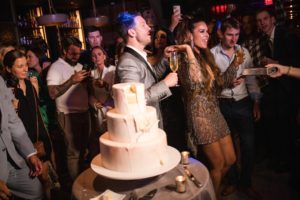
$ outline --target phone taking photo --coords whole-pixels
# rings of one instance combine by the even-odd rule
[[[27,77],[30,78],[34,76],[34,74],[32,70],[29,70],[27,73]]]
[[[89,71],[90,69],[90,67],[86,64],[84,64],[82,68],[82,70]]]
[[[181,9],[180,5],[173,5],[173,13],[177,14],[181,14]]]
[[[270,75],[278,71],[278,68],[274,66],[274,67],[267,68],[267,75]]]

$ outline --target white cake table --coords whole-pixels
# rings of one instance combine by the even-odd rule
[[[107,189],[111,190],[117,193],[126,194],[125,200],[127,200],[130,195],[129,194],[134,191],[139,198],[157,187],[158,191],[152,199],[153,200],[177,200],[181,199],[188,200],[214,200],[216,199],[212,183],[207,168],[203,164],[193,158],[189,158],[190,164],[188,165],[189,169],[196,178],[204,185],[200,188],[196,187],[192,181],[187,180],[186,189],[186,193],[179,193],[173,190],[169,185],[175,185],[175,177],[184,174],[183,166],[180,164],[173,169],[166,173],[156,177],[139,180],[115,180],[106,178],[101,176],[97,174],[90,168],[81,173],[74,182],[72,190],[72,194],[74,199],[83,200],[88,200],[99,195]]]

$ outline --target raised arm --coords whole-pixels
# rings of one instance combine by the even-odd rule
[[[237,52],[235,56],[233,61],[232,61],[227,69],[223,72],[222,77],[224,81],[223,84],[223,88],[230,88],[234,86],[233,83],[234,79],[238,78],[237,76],[237,72],[239,68],[239,65],[243,63],[245,59],[245,55],[243,49],[241,49],[241,50]]]
[[[200,69],[200,65],[194,54],[194,53],[190,45],[186,44],[182,44],[184,45],[175,45],[175,49],[182,52],[186,52],[185,53],[187,57],[188,69],[189,76],[192,82],[199,83],[201,83],[202,82],[204,78],[202,73]]]
[[[82,70],[77,72],[75,71],[74,73],[69,79],[62,84],[60,85],[48,85],[49,94],[52,99],[55,99],[60,96],[64,94],[71,86],[80,82],[86,78],[88,74],[89,73],[84,70]]]
[[[117,72],[118,81],[122,83],[127,82],[135,82],[144,83],[146,89],[145,94],[146,100],[147,98],[147,103],[150,103],[157,102],[171,95],[171,91],[169,89],[168,82],[168,80],[166,84],[165,80],[167,77],[163,80],[156,83],[147,88],[147,82],[149,77],[145,77],[147,76],[146,70],[144,67],[140,66],[130,57],[131,58],[126,58],[121,60],[119,64],[116,72]]]
[[[298,68],[290,66],[286,66],[278,64],[269,64],[265,66],[265,67],[269,68],[276,67],[277,69],[277,71],[273,73],[272,72],[269,76],[273,77],[274,78],[279,77],[283,75],[291,76],[297,78],[299,78],[300,80],[300,68]]]
[[[237,75],[238,67],[237,67],[233,64],[231,63],[229,67],[226,70],[221,76],[223,79],[223,88],[232,88],[234,86],[233,82],[236,77],[237,79]]]
[[[169,30],[172,32],[174,32],[175,29],[179,23],[181,19],[181,13],[179,12],[175,12],[177,13],[173,13],[171,17],[171,22],[169,26]]]

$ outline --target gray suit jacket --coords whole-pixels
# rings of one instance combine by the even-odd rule
[[[160,120],[159,125],[162,129],[163,127],[162,118],[160,110],[159,101],[163,100],[171,95],[171,92],[168,86],[162,81],[156,82],[155,78],[154,78],[144,62],[139,59],[133,55],[125,51],[119,60],[116,72],[117,76],[117,82],[123,83],[126,82],[137,82],[145,84],[145,97],[147,101],[147,105],[152,106],[156,108],[159,120]],[[168,64],[167,60],[162,59],[156,66],[153,66],[154,72],[158,80],[162,79],[166,74],[168,68]]]
[[[0,141],[0,180],[6,181],[8,177],[7,163],[8,161],[7,154],[9,154],[11,158],[18,167],[22,168],[26,166],[25,158],[29,155],[35,152],[33,145],[28,136],[24,126],[22,122],[17,115],[12,105],[11,100],[13,99],[13,95],[10,89],[7,88],[1,76],[0,77],[0,106],[2,118],[1,120]]]

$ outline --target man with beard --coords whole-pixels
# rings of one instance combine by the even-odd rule
[[[150,65],[147,60],[147,54],[144,50],[145,46],[151,43],[151,29],[142,16],[125,12],[118,15],[119,32],[126,42],[126,46],[123,54],[120,58],[117,68],[117,82],[139,82],[145,84],[145,93],[147,104],[156,108],[159,118],[159,127],[163,127],[160,109],[159,102],[171,95],[170,87],[177,85],[178,78],[176,73],[168,73],[169,66],[167,58],[173,49],[172,47],[167,47],[164,52],[164,57],[154,66]]]
[[[222,195],[227,196],[236,190],[236,186],[238,185],[240,190],[253,199],[259,199],[260,195],[252,188],[252,173],[254,165],[254,127],[253,120],[258,120],[260,117],[259,100],[261,96],[260,90],[256,81],[255,76],[249,76],[245,78],[241,76],[243,68],[248,68],[253,66],[252,59],[247,49],[244,48],[237,44],[240,32],[240,24],[235,18],[228,18],[221,24],[221,31],[223,36],[220,43],[211,50],[214,55],[217,64],[222,73],[229,67],[236,56],[240,56],[241,60],[236,67],[237,71],[237,77],[233,82],[231,88],[224,88],[220,94],[219,103],[221,111],[226,120],[231,132],[239,134],[240,142],[241,166],[240,176],[238,173],[237,166],[233,165],[228,173],[229,182],[229,186],[223,190]],[[234,139],[237,137],[231,137]]]
[[[70,176],[74,180],[76,177],[84,168],[85,153],[87,148],[90,129],[90,119],[88,109],[88,97],[87,82],[83,80],[87,78],[89,72],[82,69],[83,66],[78,62],[82,45],[79,39],[69,36],[63,42],[63,56],[53,63],[48,72],[47,78],[47,82],[50,98],[55,99],[58,115],[58,122],[63,132],[66,146],[67,156],[67,164]]]

